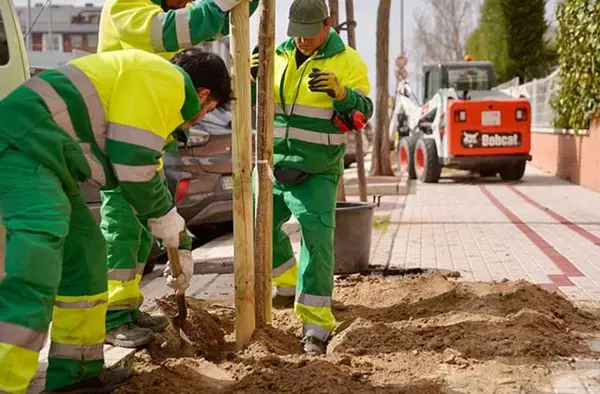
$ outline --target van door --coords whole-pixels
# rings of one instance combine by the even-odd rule
[[[26,51],[20,27],[20,25],[13,2],[9,1],[0,1],[0,99],[6,96],[8,93],[21,84],[30,77]]]

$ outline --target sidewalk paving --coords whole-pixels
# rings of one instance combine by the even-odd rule
[[[529,166],[524,181],[512,184],[505,183],[497,179],[484,179],[454,174],[441,180],[439,184],[423,184],[412,181],[407,195],[383,196],[374,216],[385,224],[373,231],[371,264],[380,267],[455,270],[461,273],[461,280],[480,281],[525,279],[551,290],[560,291],[571,300],[581,302],[600,302],[600,194],[543,173]],[[195,251],[196,273],[188,294],[195,297],[233,305],[234,293],[230,244],[225,237]],[[583,361],[579,366],[565,368],[565,375],[558,377],[549,393],[600,393],[600,362]],[[152,307],[153,299],[170,293],[161,275],[161,269],[157,270],[142,281],[142,290],[146,298],[144,307]],[[299,240],[298,224],[292,223],[287,226],[296,247]],[[349,201],[358,200],[357,196],[348,196]]]
[[[559,290],[574,301],[600,301],[600,194],[543,173],[535,168],[528,168],[523,182],[510,184],[495,180],[466,177],[442,180],[439,184],[419,184],[412,194],[407,195],[400,221],[393,220],[380,239],[376,259],[391,254],[390,267],[403,268],[434,268],[460,271],[465,280],[478,281],[525,279],[551,290]]]

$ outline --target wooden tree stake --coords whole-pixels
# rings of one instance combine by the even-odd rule
[[[254,260],[252,185],[251,173],[252,169],[250,71],[249,30],[249,0],[244,0],[231,10],[230,17],[231,41],[230,49],[232,65],[232,74],[234,95],[236,99],[233,104],[232,129],[236,131],[232,134],[233,194],[235,301],[236,316],[235,328],[236,334],[236,349],[241,350],[248,344],[255,329]]]
[[[259,36],[259,51],[260,61],[258,73],[257,100],[258,113],[257,120],[257,173],[258,191],[255,199],[256,203],[255,256],[255,305],[256,325],[260,327],[271,322],[271,310],[272,306],[271,291],[272,278],[273,186],[270,176],[270,170],[273,164],[273,138],[274,106],[273,102],[274,82],[274,58],[275,0],[261,0],[261,12]]]

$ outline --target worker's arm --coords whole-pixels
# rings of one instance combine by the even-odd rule
[[[170,211],[174,205],[172,197],[157,171],[165,142],[173,130],[183,123],[182,112],[198,114],[200,109],[197,97],[192,93],[186,96],[195,98],[197,102],[185,103],[195,108],[186,107],[184,103],[185,97],[181,74],[175,73],[153,72],[140,72],[136,70],[123,73],[115,85],[111,96],[108,119],[106,151],[125,198],[140,217],[144,219],[158,218]]]
[[[367,66],[357,54],[353,53],[349,58],[348,63],[344,69],[336,72],[341,84],[345,89],[346,93],[343,99],[334,101],[334,110],[343,114],[349,114],[352,110],[357,110],[363,113],[367,120],[371,118],[373,113],[373,104],[368,95],[370,94],[370,83],[368,77],[368,73]]]
[[[221,36],[228,36],[230,33],[230,29],[229,18],[226,18],[223,27],[220,32]],[[258,7],[259,5],[259,0],[250,0],[250,4],[249,5],[250,11],[249,16],[252,16]],[[196,0],[199,1],[203,1],[201,0]]]
[[[229,11],[223,4],[228,2],[221,0],[199,0],[188,4],[186,8],[164,12],[160,6],[141,0],[137,1],[119,1],[114,3],[109,11],[112,24],[118,33],[125,48],[135,48],[154,53],[174,52],[194,46],[202,42],[213,40],[228,28]]]

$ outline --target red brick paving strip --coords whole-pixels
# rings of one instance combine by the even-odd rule
[[[508,185],[509,188],[516,194],[535,207],[543,211],[550,216],[556,220],[560,223],[563,224],[583,237],[587,239],[596,245],[600,245],[600,238],[587,230],[576,224],[572,222],[549,208],[543,206],[519,190],[513,185]]]
[[[511,211],[505,206],[484,186],[480,185],[480,189],[489,200],[524,234],[552,261],[553,261],[560,270],[563,271],[564,275],[548,275],[549,279],[557,286],[573,286],[574,284],[567,277],[584,277],[585,275],[574,266],[571,262],[555,249],[528,225],[521,220]]]

